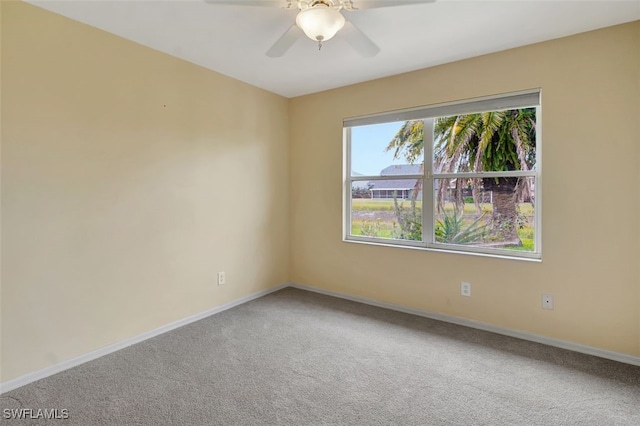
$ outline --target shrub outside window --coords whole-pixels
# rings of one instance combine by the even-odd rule
[[[344,120],[345,158],[345,213],[344,240],[538,259],[541,259],[541,244],[540,89],[422,107]]]

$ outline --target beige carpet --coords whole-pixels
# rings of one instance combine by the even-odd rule
[[[18,408],[68,410],[69,419],[46,422],[0,419],[2,424],[117,425],[546,425],[640,425],[640,368],[521,340],[364,305],[296,289],[285,289],[0,396],[0,409]]]

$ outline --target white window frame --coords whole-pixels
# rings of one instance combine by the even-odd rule
[[[541,147],[542,143],[541,122],[541,88],[529,90],[413,108],[344,119],[343,124],[343,139],[344,143],[343,168],[344,175],[343,184],[344,205],[343,214],[343,241],[451,252],[530,260],[541,260],[542,256],[542,164]],[[440,243],[435,241],[434,228],[434,218],[435,198],[434,185],[435,179],[461,178],[512,177],[531,177],[535,179],[534,234],[534,252],[529,252],[495,248],[488,248]],[[534,170],[522,171],[451,173],[433,173],[433,128],[434,118],[455,115],[510,109],[527,108],[536,107],[536,164]],[[397,180],[410,179],[415,180],[422,179],[422,241],[380,238],[357,235],[351,235],[352,217],[352,186],[354,182],[380,180]],[[366,176],[362,175],[352,176],[351,163],[351,127],[411,120],[424,119],[424,173],[387,176]]]

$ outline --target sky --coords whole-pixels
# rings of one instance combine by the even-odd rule
[[[404,164],[408,164],[403,156],[396,160],[393,157],[394,151],[384,152],[387,146],[404,123],[404,121],[396,122],[354,127],[351,130],[351,168],[352,172],[364,175],[379,175],[381,170],[391,165]]]

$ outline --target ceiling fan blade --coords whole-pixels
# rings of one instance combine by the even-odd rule
[[[435,2],[437,0],[348,0],[344,2],[349,4],[346,10],[364,10],[369,9],[389,7],[420,4],[431,3]]]
[[[293,45],[298,39],[302,31],[294,24],[272,45],[266,53],[267,56],[274,58],[283,56]]]
[[[347,21],[340,34],[354,49],[359,54],[364,57],[371,57],[375,56],[380,52],[380,48],[368,37],[353,24],[349,21]]]
[[[207,3],[221,5],[244,6],[274,7],[287,8],[297,7],[296,3],[289,0],[203,0]]]

